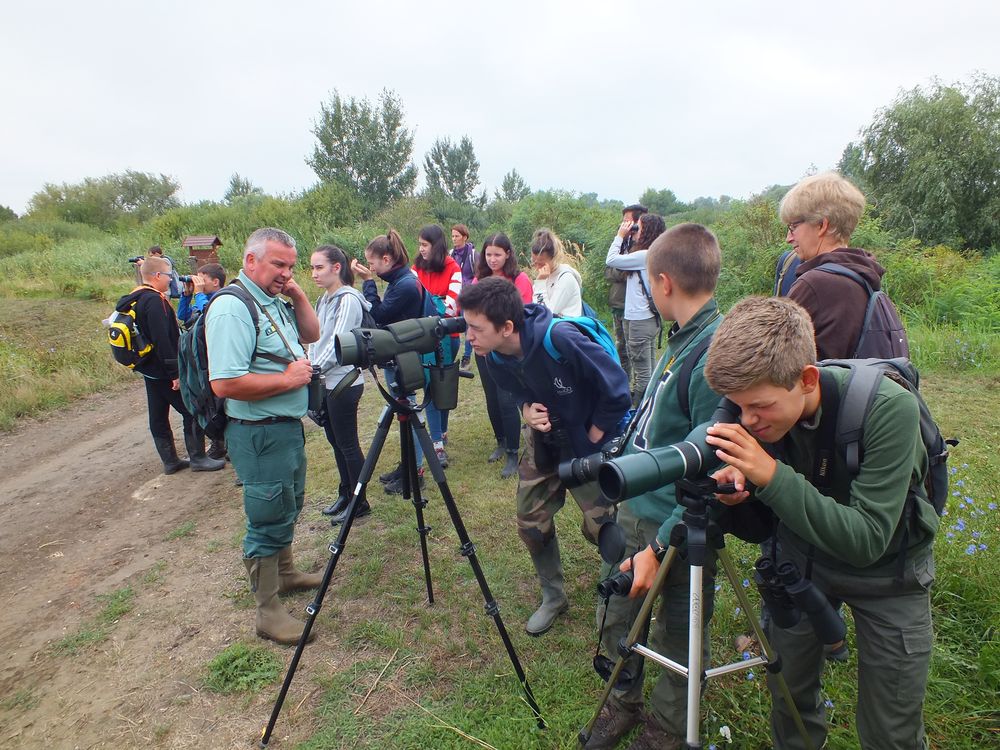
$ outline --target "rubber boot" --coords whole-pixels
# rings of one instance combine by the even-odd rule
[[[504,446],[502,442],[498,440],[495,448],[487,459],[487,463],[495,463],[501,459],[504,455],[505,450]]]
[[[525,630],[529,635],[538,636],[548,631],[557,617],[568,609],[568,602],[564,589],[564,581],[557,538],[553,537],[545,547],[538,551],[532,551],[531,555],[542,590],[542,604],[531,616],[526,623]]]
[[[160,437],[153,437],[154,444],[163,464],[164,474],[170,475],[178,471],[189,467],[189,462],[178,457],[174,443],[172,439]]]
[[[225,460],[227,457],[227,450],[224,437],[216,440],[211,440],[206,454],[209,458],[219,460]]]
[[[508,452],[506,455],[506,461],[500,475],[503,480],[513,476],[518,476],[518,455],[516,451],[514,452]]]
[[[290,546],[282,549],[278,552],[279,595],[293,591],[318,588],[322,582],[323,577],[322,573],[304,573],[295,568]]]
[[[290,615],[281,604],[278,598],[279,579],[278,566],[278,554],[267,557],[243,558],[257,605],[255,626],[257,636],[287,645],[293,645],[298,642],[304,629],[304,624]],[[313,640],[314,632],[310,632],[309,640]]]
[[[191,432],[185,431],[185,443],[188,454],[190,465],[192,471],[217,471],[225,468],[225,461],[213,459],[208,457],[205,452],[204,439],[204,433],[196,426]]]

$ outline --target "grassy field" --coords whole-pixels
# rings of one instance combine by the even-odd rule
[[[372,491],[373,517],[353,530],[319,621],[325,644],[304,657],[337,664],[316,681],[324,696],[318,715],[319,731],[300,748],[366,747],[461,748],[473,746],[466,734],[497,748],[575,748],[576,735],[594,710],[601,686],[590,665],[596,639],[594,608],[599,559],[579,533],[580,512],[571,501],[557,517],[572,608],[552,631],[537,640],[523,634],[523,623],[536,605],[536,587],[530,562],[516,534],[513,516],[514,481],[500,481],[498,469],[484,463],[492,444],[478,383],[463,381],[461,406],[451,417],[448,480],[549,728],[537,731],[491,618],[484,616],[482,597],[467,561],[457,554],[458,541],[436,489],[429,490],[430,555],[436,602],[428,607],[412,506]],[[924,388],[945,433],[962,439],[952,458],[954,492],[945,526],[936,546],[938,573],[933,600],[937,636],[925,715],[933,747],[970,749],[991,746],[1000,731],[995,695],[1000,687],[1000,597],[994,582],[1000,567],[994,550],[1000,541],[996,478],[1000,463],[992,449],[1000,437],[991,409],[999,388],[995,378],[927,378]],[[760,673],[739,673],[712,683],[703,704],[705,742],[726,746],[722,731],[731,735],[733,748],[767,747],[768,699]],[[858,747],[854,727],[856,660],[846,665],[830,665],[825,676],[833,749]],[[719,591],[713,626],[714,664],[740,660],[733,643],[747,627],[727,583]],[[336,474],[328,444],[318,431],[309,434],[309,496],[336,490]],[[381,399],[370,387],[362,404],[365,441],[369,440]],[[728,542],[739,567],[748,578],[756,549],[732,539]],[[391,469],[399,445],[392,434],[379,466]],[[315,548],[316,560],[326,559],[325,547]]]

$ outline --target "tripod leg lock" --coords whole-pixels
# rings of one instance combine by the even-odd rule
[[[618,652],[621,657],[626,658],[632,655],[633,651],[631,646],[627,642],[627,636],[623,636],[618,642],[617,647]]]
[[[460,554],[468,558],[476,554],[476,550],[475,545],[470,541],[463,544],[460,548]]]
[[[775,674],[780,673],[782,669],[781,658],[779,654],[775,654],[774,660],[766,662],[765,668],[769,673]]]
[[[305,607],[305,612],[310,616],[314,616],[319,612],[319,607],[315,603],[311,603]]]
[[[417,532],[424,536],[428,535],[431,531],[432,527],[428,525],[424,525],[416,527]]]
[[[343,550],[343,546],[336,542],[334,542],[329,545],[328,549],[331,554],[335,556],[339,556]]]
[[[490,600],[485,603],[484,608],[487,615],[491,617],[496,617],[500,614],[500,609],[499,605],[496,600]]]

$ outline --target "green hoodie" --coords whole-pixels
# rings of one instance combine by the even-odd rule
[[[907,557],[912,560],[931,545],[940,521],[931,505],[924,498],[923,481],[928,468],[927,455],[920,436],[918,403],[903,387],[883,377],[863,429],[863,458],[858,476],[851,477],[840,451],[835,451],[828,497],[806,479],[812,470],[822,409],[809,422],[799,422],[784,440],[785,462],[779,461],[772,481],[756,491],[756,497],[771,508],[781,520],[778,535],[783,544],[791,544],[805,554],[815,545],[814,559],[825,566],[862,575],[891,575],[902,543],[904,507],[912,485],[921,496],[914,501],[907,542]],[[823,368],[834,374],[842,393],[851,370],[839,367]]]
[[[702,340],[712,335],[722,320],[715,300],[711,299],[682,327],[669,335],[665,351],[654,369],[643,399],[642,414],[638,415],[635,431],[630,433],[623,454],[628,455],[681,442],[690,432],[692,428],[710,419],[720,401],[720,396],[712,391],[704,379],[703,372],[706,357],[702,357],[692,372],[689,389],[690,422],[680,411],[677,390],[677,377],[686,356]],[[676,503],[674,483],[627,500],[630,511],[640,518],[662,524],[656,538],[667,545],[673,527],[681,518],[684,508]]]

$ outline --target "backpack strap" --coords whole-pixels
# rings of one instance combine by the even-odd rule
[[[687,355],[681,365],[678,375],[677,391],[679,406],[686,419],[691,423],[690,400],[690,388],[693,371],[708,349],[712,340],[712,336],[707,336],[698,343]]]
[[[256,303],[252,296],[239,279],[235,279],[232,283],[223,287],[213,295],[202,315],[203,325],[207,324],[207,313],[210,306],[216,299],[222,296],[235,296],[245,304],[250,315],[254,329],[259,336],[259,316]],[[255,335],[253,351],[250,360],[257,358],[264,359],[281,364],[287,364],[291,361],[284,358],[267,353],[258,353],[257,348],[257,339]]]
[[[791,267],[795,264],[797,257],[793,250],[787,250],[779,258],[776,265],[775,283],[773,289],[773,296],[785,296],[783,289],[785,281]]]
[[[564,320],[553,316],[549,323],[543,338],[543,346],[545,350],[552,359],[561,364],[565,363],[565,358],[559,353],[552,340],[552,330],[555,324]]]
[[[845,390],[839,401],[835,437],[835,443],[843,452],[848,469],[852,476],[859,474],[862,457],[861,447],[863,436],[864,422],[872,406],[880,384],[883,372],[880,368],[846,360],[825,360],[824,365],[849,367],[851,371]]]
[[[838,263],[825,263],[813,269],[849,278],[856,282],[864,288],[869,298],[874,294],[874,290],[870,284],[859,274],[852,270]]]

